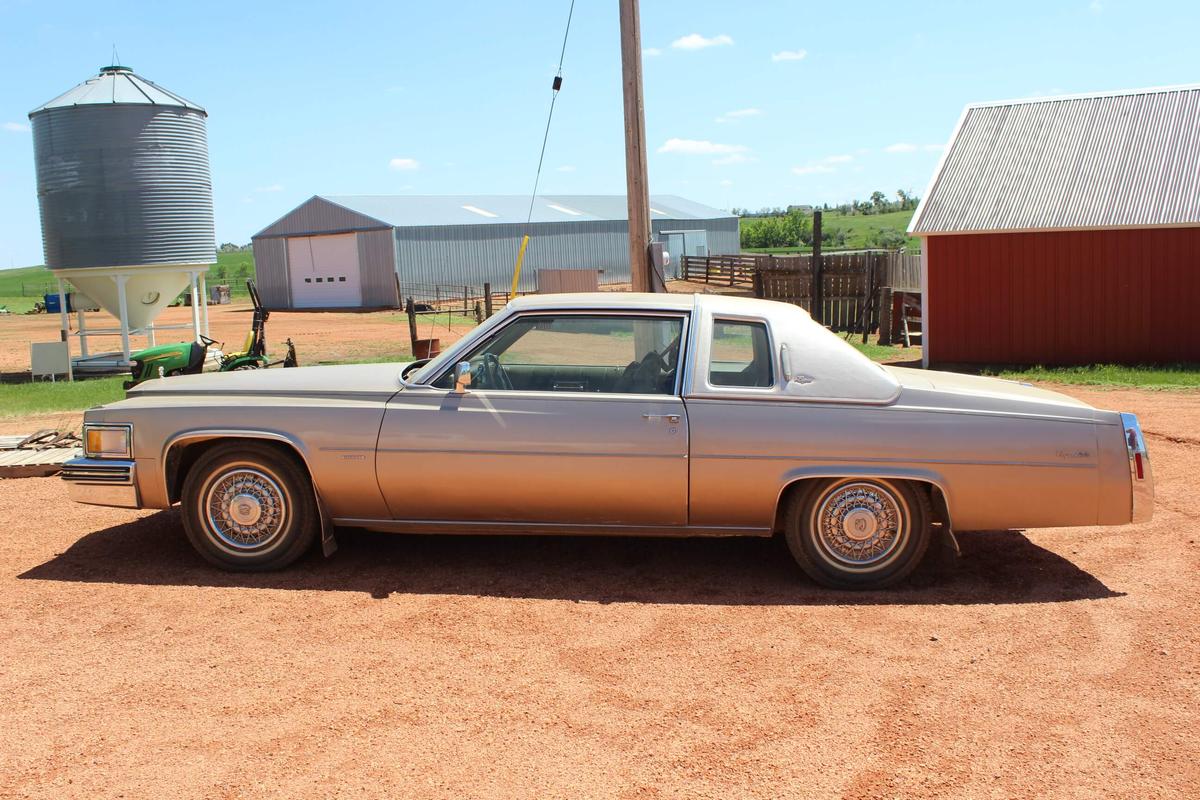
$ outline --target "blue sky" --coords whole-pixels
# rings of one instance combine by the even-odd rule
[[[41,263],[42,256],[27,112],[109,64],[114,42],[123,64],[207,108],[218,241],[247,242],[252,234],[312,194],[528,193],[531,187],[569,0],[519,2],[321,2],[91,3],[0,0],[0,55],[8,74],[0,86],[0,268]],[[992,3],[942,2],[725,2],[641,0],[650,188],[723,208],[837,202],[901,188],[922,193],[964,103],[984,100],[1186,83],[1200,81],[1200,4],[1093,0]],[[541,187],[543,193],[623,193],[624,183],[617,0],[577,0]]]

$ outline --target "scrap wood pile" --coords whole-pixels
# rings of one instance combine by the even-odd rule
[[[0,436],[0,478],[46,477],[57,474],[61,469],[63,463],[81,455],[81,441],[76,433],[46,429],[30,435]]]

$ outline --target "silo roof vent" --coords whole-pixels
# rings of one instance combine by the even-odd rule
[[[98,76],[89,79],[61,95],[31,111],[30,116],[46,110],[84,105],[150,105],[183,108],[207,114],[202,107],[134,73],[130,67],[116,65],[101,67]]]

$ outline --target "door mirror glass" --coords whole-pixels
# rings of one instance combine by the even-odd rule
[[[467,361],[463,361],[456,364],[454,371],[454,391],[457,393],[465,393],[472,382],[471,364]]]

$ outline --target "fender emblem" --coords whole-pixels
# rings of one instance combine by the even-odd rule
[[[1090,451],[1084,450],[1076,450],[1072,451],[1066,450],[1057,450],[1057,457],[1065,459],[1082,459],[1089,458],[1091,455]]]

